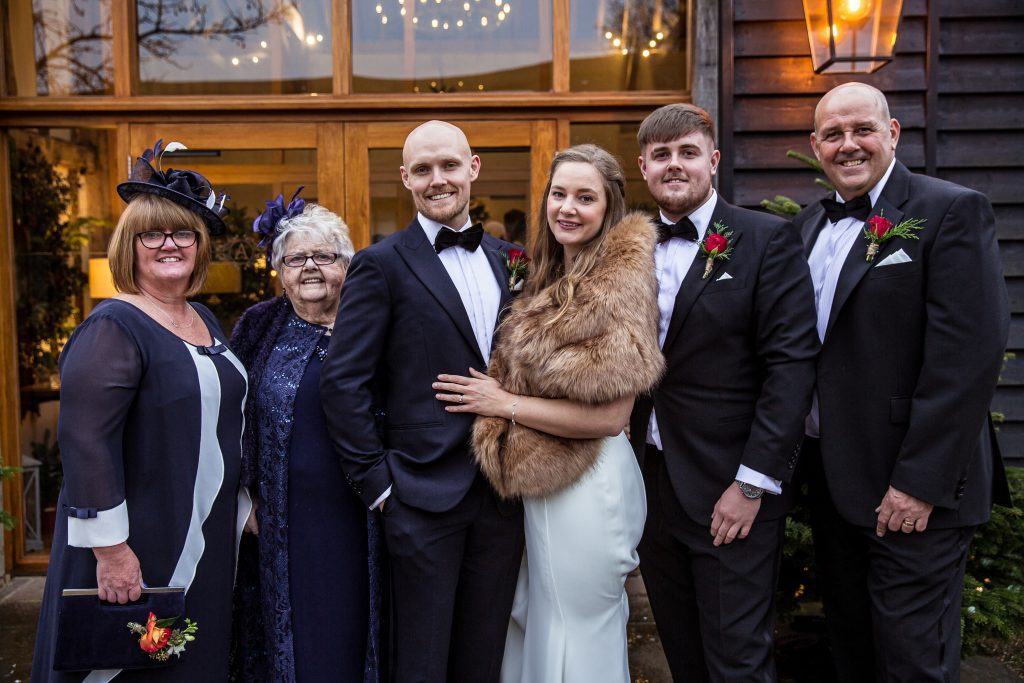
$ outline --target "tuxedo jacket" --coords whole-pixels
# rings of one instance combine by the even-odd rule
[[[992,502],[1009,502],[1005,473],[988,414],[1008,337],[1009,313],[991,205],[982,194],[951,183],[910,172],[898,160],[872,211],[896,224],[911,217],[925,220],[917,240],[894,238],[884,243],[872,262],[866,261],[867,238],[858,238],[848,254],[840,274],[817,367],[817,383],[822,460],[828,486],[839,513],[851,524],[874,527],[877,507],[890,486],[935,505],[928,528],[944,528],[980,524],[987,520]],[[808,256],[826,220],[821,203],[813,203],[796,217]],[[887,258],[901,251],[909,260]]]
[[[667,373],[650,395],[637,400],[631,419],[631,439],[638,456],[643,456],[651,408],[656,412],[669,477],[678,500],[689,517],[698,524],[709,524],[715,503],[733,481],[741,464],[786,483],[792,478],[814,385],[814,362],[818,347],[813,289],[797,232],[792,223],[777,217],[732,206],[718,196],[709,227],[719,222],[733,231],[731,258],[716,262],[708,278],[702,279],[706,260],[698,252],[679,288],[662,350],[667,362]],[[786,512],[785,498],[765,493],[758,520],[778,518]]]
[[[448,511],[464,497],[478,471],[469,449],[469,436],[475,415],[447,413],[431,387],[441,373],[468,375],[469,367],[485,372],[486,366],[460,295],[417,219],[405,229],[357,253],[350,265],[342,291],[337,320],[321,375],[321,395],[331,437],[351,486],[369,507],[389,486],[403,503],[432,512]],[[509,301],[504,253],[515,246],[484,234],[480,247],[488,258],[500,291],[499,313]]]

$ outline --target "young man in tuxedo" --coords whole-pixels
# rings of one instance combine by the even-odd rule
[[[976,528],[988,519],[992,502],[1009,502],[1004,471],[988,413],[1008,336],[1008,304],[990,203],[983,195],[955,184],[912,173],[894,157],[901,129],[881,92],[865,84],[847,83],[828,92],[816,106],[811,145],[836,193],[807,207],[797,218],[813,278],[822,350],[818,361],[815,400],[807,421],[800,477],[808,481],[818,571],[838,676],[841,681],[947,681],[959,679],[961,594],[967,551]]]
[[[813,293],[798,234],[792,224],[777,217],[732,206],[711,187],[721,154],[715,148],[713,123],[704,109],[679,103],[655,111],[641,124],[639,164],[663,223],[655,257],[659,285],[660,337],[668,372],[650,397],[639,398],[631,419],[632,442],[643,467],[648,499],[648,519],[639,550],[641,570],[673,677],[679,681],[775,681],[773,654],[774,594],[789,488],[814,380],[814,359],[818,350]]]
[[[522,506],[501,502],[480,473],[468,448],[473,414],[446,412],[431,386],[439,374],[486,369],[500,312],[509,299],[504,252],[515,247],[483,233],[481,226],[470,224],[468,207],[472,182],[477,178],[481,164],[460,128],[433,120],[412,131],[404,144],[401,176],[418,212],[407,228],[356,254],[347,273],[334,332],[321,377],[321,393],[330,431],[350,483],[369,507],[380,507],[390,559],[393,602],[393,679],[400,682],[497,681],[523,545]]]

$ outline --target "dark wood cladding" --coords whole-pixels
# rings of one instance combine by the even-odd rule
[[[801,0],[723,0],[721,33],[723,52],[721,143],[723,157],[719,190],[738,204],[756,208],[760,200],[782,194],[804,204],[821,197],[821,190],[812,183],[816,175],[801,163],[784,157],[789,148],[808,154],[814,106],[823,92],[850,79],[869,83],[886,91],[892,112],[903,126],[897,156],[914,170],[926,171],[985,193],[993,203],[1013,316],[1008,350],[1018,356],[1007,361],[992,409],[1006,416],[999,433],[1004,455],[1012,464],[1024,465],[1024,113],[1024,53],[1019,46],[1024,32],[1024,6],[1017,0],[905,0],[895,60],[874,74],[819,76],[812,71]]]

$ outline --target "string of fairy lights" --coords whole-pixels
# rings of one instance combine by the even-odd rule
[[[396,0],[398,16],[402,18],[410,17],[412,23],[418,27],[434,29],[442,31],[459,30],[471,27],[492,28],[500,27],[512,13],[512,4],[510,0],[445,0]],[[375,4],[375,11],[382,25],[387,25],[392,17],[382,1]]]

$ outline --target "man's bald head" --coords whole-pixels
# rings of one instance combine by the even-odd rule
[[[472,182],[476,180],[480,167],[480,158],[472,154],[469,143],[463,131],[456,126],[443,121],[433,120],[418,126],[407,136],[403,150],[403,164],[400,170],[404,185],[410,190],[417,210],[425,217],[458,230],[468,221],[468,208]]]
[[[403,163],[409,165],[410,152],[416,150],[425,143],[429,142],[433,143],[442,142],[464,154],[468,158],[473,155],[466,135],[460,128],[450,123],[439,120],[432,120],[419,125],[409,133],[403,147]]]
[[[888,121],[891,117],[886,97],[880,90],[867,84],[856,82],[849,82],[835,87],[824,95],[815,108],[814,121],[815,130],[819,130],[821,122],[822,113],[828,110],[841,102],[851,102],[855,100],[872,100],[877,108],[878,118]]]

